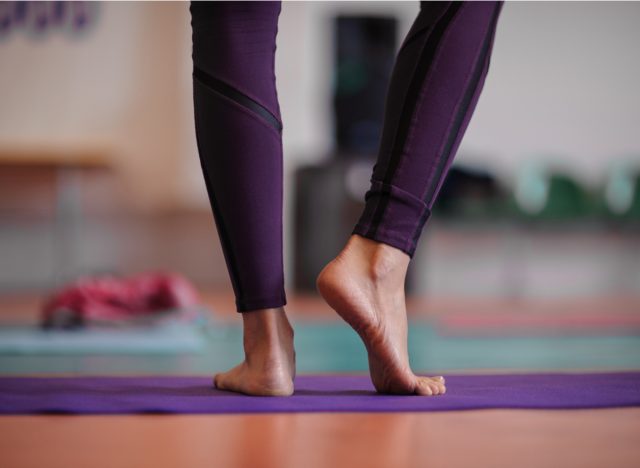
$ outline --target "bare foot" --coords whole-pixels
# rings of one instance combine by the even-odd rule
[[[216,374],[214,378],[214,384],[216,388],[250,395],[271,396],[290,396],[293,392],[293,381],[295,377],[295,353],[293,345],[293,330],[283,309],[266,309],[243,313],[245,361],[227,372]]]
[[[322,270],[317,279],[317,288],[328,304],[359,334],[367,349],[372,382],[379,393],[435,395],[446,393],[444,377],[430,377],[416,376],[410,368],[407,345],[407,322],[404,287],[410,257],[399,249],[353,234],[341,253]]]

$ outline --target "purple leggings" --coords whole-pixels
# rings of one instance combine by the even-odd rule
[[[196,133],[201,164],[207,189],[236,299],[237,311],[242,312],[285,305],[283,262],[282,209],[283,204],[282,125],[274,69],[280,2],[191,2],[194,75],[193,76]],[[396,247],[412,257],[424,225],[466,129],[482,89],[489,66],[497,21],[503,2],[420,2],[420,10],[397,55],[386,99],[384,124],[377,159],[365,199],[365,208],[352,233]]]

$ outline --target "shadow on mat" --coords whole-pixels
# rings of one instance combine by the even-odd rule
[[[99,388],[91,387],[77,387],[72,390],[85,394],[102,395],[145,395],[150,397],[157,396],[198,397],[233,397],[248,396],[239,393],[217,389],[212,386],[199,385],[195,385],[180,387],[153,387],[133,385],[122,385],[124,386]],[[374,396],[378,395],[375,391],[359,390],[335,390],[331,391],[325,390],[302,389],[296,390],[293,396],[324,396],[328,397],[335,396]],[[46,386],[39,389],[31,389],[30,393],[33,395],[40,395],[44,397],[50,395],[53,391],[60,390],[60,388]],[[69,386],[64,389],[69,391]]]
[[[296,390],[293,396],[376,396],[379,394],[373,391],[359,390],[330,391],[312,390]]]

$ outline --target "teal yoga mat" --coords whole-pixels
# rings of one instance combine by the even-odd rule
[[[420,372],[490,370],[517,371],[595,371],[640,370],[640,336],[502,337],[453,337],[439,335],[436,329],[424,322],[413,322],[409,334],[409,348],[413,369]],[[200,330],[204,348],[200,353],[180,353],[174,345],[173,352],[149,352],[136,354],[122,350],[87,356],[80,353],[0,354],[0,374],[21,375],[39,373],[52,373],[138,375],[162,374],[179,375],[208,375],[231,367],[242,360],[242,332],[240,326],[214,322]],[[366,372],[368,368],[366,353],[357,335],[344,323],[311,323],[307,321],[294,321],[298,371],[302,373]],[[154,343],[155,349],[170,343]]]
[[[0,328],[0,355],[51,355],[60,354],[64,355],[75,354],[153,354],[194,353],[201,352],[206,346],[206,340],[199,326],[191,323],[163,323],[165,324],[122,329],[47,330],[43,330],[33,326],[13,326]]]

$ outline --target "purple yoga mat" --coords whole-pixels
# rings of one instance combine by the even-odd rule
[[[368,376],[331,375],[327,376],[301,376],[296,379],[296,391],[292,397],[251,397],[217,390],[211,387],[211,379],[206,377],[69,377],[65,378],[9,377],[0,378],[0,414],[34,414],[39,413],[98,414],[169,413],[196,414],[302,412],[372,412],[437,411],[501,408],[540,409],[574,409],[640,406],[640,372],[628,373],[556,374],[464,375],[446,375],[447,394],[433,397],[380,395],[375,393]]]

